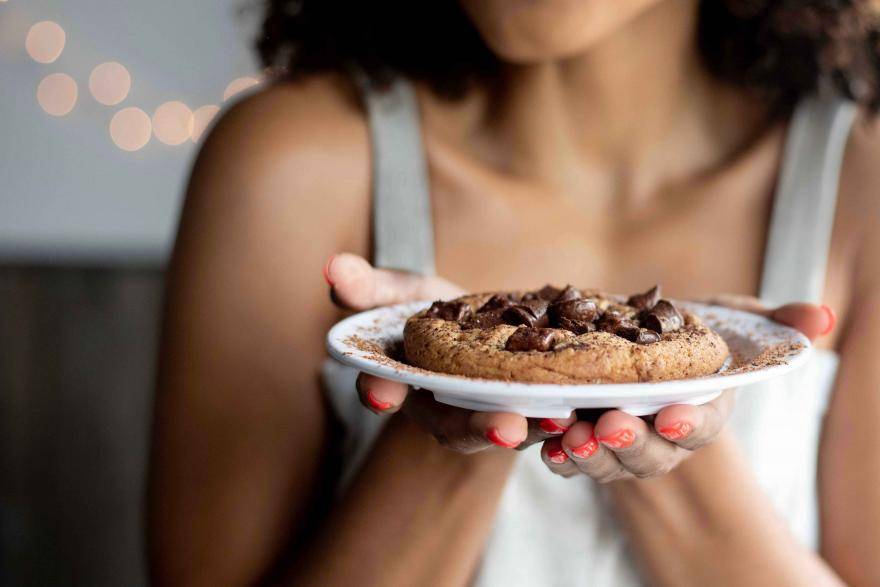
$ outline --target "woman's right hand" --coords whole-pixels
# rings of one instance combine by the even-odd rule
[[[414,420],[437,439],[442,446],[461,453],[474,453],[496,445],[507,448],[524,448],[536,442],[563,434],[576,420],[575,415],[562,419],[528,419],[518,414],[503,412],[480,412],[458,408],[437,402],[429,391],[412,389],[404,384],[361,373],[357,380],[357,390],[361,401],[366,408],[378,414],[391,414],[400,412]],[[420,300],[449,299],[464,294],[463,289],[442,278],[374,268],[363,258],[352,254],[342,253],[330,257],[325,267],[324,276],[331,288],[331,299],[343,309],[361,311],[376,307]]]

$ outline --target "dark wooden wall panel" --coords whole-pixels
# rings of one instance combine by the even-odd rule
[[[44,585],[135,586],[144,584],[141,517],[151,399],[163,275],[158,270],[86,269],[0,267],[0,512],[0,582],[4,585]]]

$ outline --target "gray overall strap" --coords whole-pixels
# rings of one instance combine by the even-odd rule
[[[855,105],[845,100],[810,98],[802,101],[796,108],[788,131],[770,225],[760,293],[760,298],[769,304],[779,304],[797,301],[820,302],[824,288],[825,273],[833,228],[840,173],[846,143],[856,112]]]
[[[372,164],[373,232],[373,262],[375,266],[431,275],[435,272],[433,230],[427,168],[421,132],[418,104],[413,86],[400,78],[384,90],[365,86],[364,96],[368,117],[371,141]]]

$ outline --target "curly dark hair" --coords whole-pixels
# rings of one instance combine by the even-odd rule
[[[263,28],[257,46],[263,64],[278,76],[298,77],[320,72],[358,73],[371,83],[384,85],[398,75],[427,82],[437,94],[453,99],[463,94],[470,84],[490,81],[499,68],[499,59],[490,51],[456,0],[385,0],[374,2],[358,0],[268,0]],[[724,80],[761,93],[779,112],[789,109],[800,97],[816,92],[836,92],[876,111],[880,105],[880,13],[870,0],[700,0],[697,44],[708,70]]]

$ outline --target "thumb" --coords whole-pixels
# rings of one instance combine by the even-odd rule
[[[348,253],[340,253],[330,257],[325,265],[324,276],[331,288],[331,295],[335,303],[343,308],[355,310],[365,310],[375,307],[420,300],[456,297],[465,292],[461,289],[443,278],[432,276],[425,276],[406,272],[374,268],[362,257]]]
[[[836,315],[832,308],[824,304],[820,305],[808,303],[791,303],[773,309],[765,307],[756,297],[734,294],[724,294],[705,300],[708,303],[758,314],[799,330],[811,340],[828,335],[833,329],[837,320]]]
[[[828,334],[833,330],[836,322],[836,316],[834,312],[829,306],[804,303],[792,303],[780,307],[772,311],[771,315],[772,319],[792,327],[800,331],[812,340]]]

